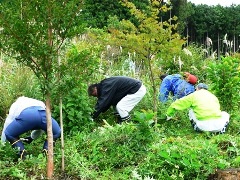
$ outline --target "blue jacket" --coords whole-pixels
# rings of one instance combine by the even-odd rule
[[[195,91],[195,89],[194,85],[191,84],[186,81],[187,80],[182,79],[182,76],[179,74],[172,74],[174,75],[169,75],[164,78],[160,86],[159,100],[162,102],[166,102],[168,100],[169,94],[170,92],[173,96],[173,100],[179,99]]]

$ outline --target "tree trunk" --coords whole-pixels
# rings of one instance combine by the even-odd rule
[[[60,98],[60,119],[61,133],[61,142],[62,156],[62,171],[63,173],[65,169],[64,154],[64,138],[63,129],[63,125],[62,110],[62,98]]]
[[[155,125],[157,125],[157,93],[155,84],[154,75],[152,67],[152,65],[151,61],[155,60],[154,59],[154,57],[150,55],[150,54],[149,52],[148,65],[150,73],[149,76],[150,76],[150,80],[153,90],[153,110],[155,114],[153,120],[154,118]]]
[[[48,148],[48,154],[47,158],[48,156],[47,167],[47,177],[50,179],[52,179],[54,167],[53,156],[53,139],[52,126],[51,113],[50,100],[50,96],[48,92],[46,102],[46,108],[47,124],[47,132]]]
[[[52,127],[51,112],[50,93],[48,89],[47,88],[46,97],[46,103],[47,121],[47,127],[48,145],[48,154],[47,171],[47,175],[48,179],[52,179],[54,169],[53,154],[53,140]],[[49,47],[52,47],[53,45],[53,30],[51,20],[52,16],[52,12],[51,1],[49,1],[49,5],[47,10],[48,18],[47,20],[49,21],[48,24],[48,43]],[[52,58],[49,58],[46,63],[45,66],[48,68],[46,69],[51,69],[52,67],[51,62]],[[46,80],[48,80],[48,74],[46,74]]]

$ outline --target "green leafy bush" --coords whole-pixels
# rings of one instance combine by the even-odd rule
[[[160,124],[157,129],[149,125],[149,121],[153,118],[153,114],[150,110],[145,112],[135,112],[133,118],[135,123],[131,122],[125,124],[112,126],[108,124],[97,128],[91,132],[87,131],[78,132],[73,135],[68,137],[65,146],[68,147],[65,152],[68,161],[66,169],[67,174],[70,174],[79,178],[88,179],[142,179],[146,178],[159,179],[205,179],[217,169],[222,169],[230,167],[237,167],[239,164],[239,149],[238,138],[228,134],[215,136],[207,133],[197,133],[192,130],[189,122],[181,121],[177,122],[173,121]],[[183,131],[180,129],[188,129]],[[179,134],[180,130],[183,133]]]
[[[224,109],[229,112],[239,111],[239,105],[240,99],[239,95],[240,87],[240,69],[239,71],[240,64],[240,60],[236,58],[228,57],[224,58],[223,57],[221,61],[215,61],[209,64],[207,73],[208,77],[207,77],[210,83],[211,91],[218,97],[221,104]]]
[[[30,69],[19,65],[13,60],[6,62],[2,62],[2,64],[0,68],[0,94],[1,92],[0,101],[0,115],[1,119],[5,119],[6,115],[7,114],[11,104],[20,96],[24,95],[25,96],[40,99],[42,99],[42,96],[40,86],[38,80]]]
[[[17,150],[13,149],[9,143],[7,141],[5,145],[0,145],[0,151],[1,155],[0,160],[0,169],[1,167],[0,178],[1,180],[8,179],[10,180],[21,179],[25,180],[30,179],[38,179],[45,176],[46,163],[46,159],[41,152],[42,148],[42,144],[40,144],[44,142],[44,138],[40,138],[40,139],[34,141],[30,144],[27,144],[25,147],[27,151],[28,155],[25,161],[23,161],[19,159],[17,159]]]
[[[86,42],[82,41],[77,44],[69,48],[66,54],[66,59],[63,60],[60,67],[61,77],[59,80],[59,84],[53,96],[53,117],[59,120],[59,98],[62,97],[62,104],[64,127],[64,131],[68,132],[72,132],[82,130],[86,124],[89,124],[92,111],[94,106],[90,99],[89,99],[87,91],[89,83],[91,79],[91,74],[97,69],[99,64],[99,59],[95,56],[98,51],[98,47],[91,46],[87,46]]]
[[[209,63],[207,71],[207,79],[209,83],[210,87],[210,90],[217,96],[219,100],[221,105],[221,109],[228,112],[231,115],[230,120],[230,124],[229,129],[237,134],[239,134],[240,130],[239,129],[240,123],[239,119],[240,117],[239,113],[240,101],[239,91],[240,93],[240,69],[239,71],[240,63],[240,59],[231,57],[227,57],[223,58],[219,61],[215,61],[211,63]]]

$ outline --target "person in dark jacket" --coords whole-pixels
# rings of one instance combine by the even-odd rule
[[[159,91],[159,99],[161,102],[165,102],[168,100],[170,92],[173,96],[173,100],[179,99],[185,96],[194,92],[195,91],[195,87],[194,86],[197,82],[197,77],[187,72],[185,72],[183,77],[179,74],[175,74],[169,75],[165,74],[160,76],[160,78],[162,81]]]
[[[146,93],[146,88],[142,83],[141,81],[129,77],[121,76],[112,76],[114,77],[107,78],[101,81],[100,83],[92,84],[88,87],[88,92],[89,96],[93,96],[98,98],[97,102],[95,106],[95,111],[93,114],[93,119],[96,119],[100,114],[101,113],[106,111],[112,106],[114,107],[116,111],[116,115],[118,118],[118,123],[121,123],[130,119],[130,117],[129,113],[140,101],[144,96]]]

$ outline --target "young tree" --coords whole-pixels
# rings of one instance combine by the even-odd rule
[[[159,74],[161,71],[160,62],[163,61],[162,57],[166,57],[166,54],[177,52],[181,50],[181,47],[184,42],[177,33],[173,33],[173,30],[176,30],[176,24],[171,24],[167,21],[161,22],[159,20],[159,11],[166,11],[170,10],[164,5],[162,7],[161,1],[157,0],[152,0],[147,12],[137,9],[134,4],[126,0],[122,0],[122,4],[127,7],[128,7],[132,15],[134,15],[138,21],[138,25],[134,25],[131,21],[127,20],[123,20],[118,23],[113,24],[109,24],[109,31],[112,35],[113,41],[117,46],[122,46],[122,48],[128,52],[135,53],[137,57],[136,64],[140,66],[142,71],[144,75],[148,75],[150,80],[153,92],[153,106],[154,112],[157,112],[157,96],[158,92],[156,88],[156,79],[159,79]],[[174,17],[170,20],[173,22],[177,19]]]
[[[51,94],[56,86],[56,74],[58,74],[58,66],[59,68],[58,59],[59,53],[64,47],[64,42],[71,39],[73,37],[82,30],[81,23],[82,23],[81,16],[81,10],[83,2],[82,0],[71,0],[67,1],[61,0],[56,1],[52,0],[43,1],[29,0],[14,0],[10,1],[6,0],[7,1],[1,1],[0,8],[0,28],[1,26],[0,37],[1,40],[0,45],[1,50],[7,53],[18,60],[21,63],[31,68],[36,75],[40,80],[43,93],[45,95],[47,112],[47,132],[49,149],[48,153],[47,174],[47,178],[52,178],[54,165],[53,160],[53,142],[51,118]]]

